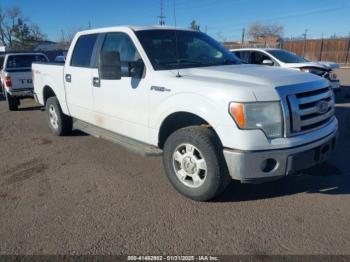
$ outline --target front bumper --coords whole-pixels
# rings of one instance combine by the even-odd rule
[[[8,92],[11,96],[18,97],[33,97],[34,93],[34,90],[32,89],[11,89],[13,90],[9,90]]]
[[[243,151],[227,149],[224,150],[224,155],[231,177],[244,183],[259,183],[277,179],[293,173],[313,166],[325,161],[334,149],[336,144],[337,136],[337,131],[334,131],[333,133],[317,141],[301,146],[293,148],[261,151]]]

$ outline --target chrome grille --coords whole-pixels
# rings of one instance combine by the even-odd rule
[[[316,129],[325,124],[329,122],[334,117],[335,111],[335,105],[333,91],[328,87],[304,92],[297,92],[296,94],[288,95],[287,100],[289,105],[291,122],[290,125],[291,130],[290,132],[292,135],[309,131]]]

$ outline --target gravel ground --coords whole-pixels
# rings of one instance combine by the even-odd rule
[[[259,185],[243,185],[233,181],[221,197],[210,203],[199,203],[188,200],[175,192],[166,178],[160,158],[143,158],[128,152],[117,145],[76,132],[70,137],[54,137],[47,126],[44,112],[30,100],[24,101],[21,111],[8,113],[4,100],[0,102],[0,254],[170,254],[174,255],[215,254],[350,254],[350,130],[348,120],[350,100],[343,97],[348,90],[344,90],[338,95],[337,114],[340,121],[340,138],[337,150],[328,162],[319,167],[280,181]]]

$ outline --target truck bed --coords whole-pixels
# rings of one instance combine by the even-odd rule
[[[64,73],[64,64],[54,63],[32,63],[33,78],[34,92],[37,102],[43,105],[45,104],[44,99],[44,92],[45,88],[50,88],[55,90],[56,95],[60,101],[65,101]]]

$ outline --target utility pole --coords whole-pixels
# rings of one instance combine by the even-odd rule
[[[177,27],[177,23],[176,10],[176,0],[173,0],[173,9],[174,19],[174,23],[175,29]]]
[[[207,35],[208,28],[206,24],[205,27],[205,32]]]
[[[322,32],[321,46],[320,49],[319,61],[322,61],[322,57],[324,44],[324,36]]]
[[[304,38],[304,43],[303,52],[303,56],[305,59],[306,51],[307,37],[307,31],[309,30],[305,29],[305,33],[303,34]]]
[[[345,64],[346,66],[349,61],[350,46],[350,32],[349,34],[348,45],[347,50],[345,62]]]
[[[88,29],[91,29],[91,20],[89,20],[88,23]]]
[[[165,24],[165,19],[163,5],[163,0],[160,0],[160,15],[158,16],[159,20],[159,25],[164,26]]]
[[[242,29],[242,34],[241,47],[243,48],[244,47],[245,35],[245,28]]]

